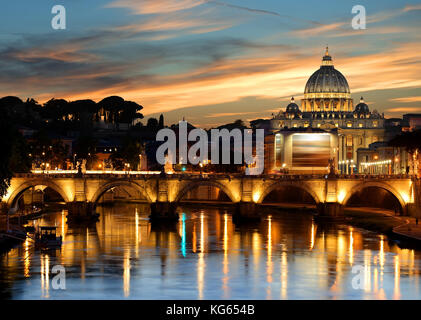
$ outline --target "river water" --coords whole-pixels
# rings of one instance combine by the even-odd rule
[[[50,213],[35,221],[34,225],[49,225],[58,227],[57,232],[63,236],[63,245],[61,249],[44,252],[35,249],[29,240],[22,245],[0,256],[0,298],[7,299],[420,299],[421,250],[403,249],[382,235],[345,225],[319,224],[313,221],[313,216],[300,213],[271,214],[258,223],[237,227],[233,224],[231,214],[228,209],[218,208],[202,209],[183,206],[180,222],[171,228],[157,228],[149,223],[147,211],[143,204],[118,204],[112,207],[100,207],[100,221],[89,227],[71,227],[66,224],[66,212]],[[55,265],[64,266],[65,276],[61,268],[57,274],[52,270]],[[65,290],[57,288],[57,284],[65,285]]]

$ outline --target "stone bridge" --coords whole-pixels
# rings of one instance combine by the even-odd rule
[[[139,174],[92,174],[86,173],[82,175],[57,173],[49,174],[17,174],[12,180],[7,195],[2,199],[3,207],[14,208],[24,191],[36,186],[48,186],[60,194],[68,206],[69,216],[89,216],[104,193],[113,188],[121,186],[136,190],[143,200],[151,204],[151,217],[177,219],[175,210],[179,202],[188,191],[203,185],[214,186],[223,191],[238,208],[237,212],[240,217],[254,217],[259,213],[257,207],[271,191],[284,186],[296,187],[305,191],[312,197],[317,205],[319,214],[331,216],[340,215],[343,207],[353,194],[362,190],[367,187],[375,187],[387,190],[397,199],[400,204],[402,213],[406,215],[415,215],[419,206],[420,180],[406,176],[358,176],[354,175],[346,176],[302,175],[273,175],[247,176],[239,174]]]

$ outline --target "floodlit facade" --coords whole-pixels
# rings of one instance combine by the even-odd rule
[[[282,165],[287,166],[289,161],[293,167],[295,162],[290,159],[288,154],[293,154],[295,150],[289,151],[289,147],[294,148],[295,144],[291,143],[282,151],[287,153],[282,157],[289,160],[281,163],[274,158],[279,159],[275,152],[280,152],[276,137],[284,137],[286,130],[310,129],[323,131],[335,138],[330,140],[330,156],[335,165],[337,171],[343,173],[359,172],[357,150],[363,148],[368,149],[371,144],[389,140],[391,133],[386,129],[384,114],[379,114],[376,110],[370,111],[362,96],[355,108],[348,83],[344,75],[334,67],[333,61],[327,47],[320,68],[310,76],[305,86],[304,97],[301,101],[301,108],[293,97],[285,110],[281,110],[278,114],[274,115],[270,121],[269,130],[275,136],[266,138],[266,143],[274,143],[273,147],[266,147],[267,151],[273,149],[274,154],[266,155],[266,172],[282,171]],[[320,150],[314,153],[320,155]],[[324,159],[323,166],[327,163]],[[311,134],[316,134],[313,130]],[[312,154],[314,150],[307,155]]]

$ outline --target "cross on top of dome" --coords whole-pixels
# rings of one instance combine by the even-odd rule
[[[333,66],[333,63],[332,58],[329,53],[329,49],[327,45],[326,49],[325,54],[323,57],[322,62],[322,66]]]

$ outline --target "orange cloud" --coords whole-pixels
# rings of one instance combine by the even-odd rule
[[[410,97],[396,98],[390,99],[390,101],[394,101],[404,103],[421,102],[421,96],[414,96]]]
[[[111,8],[128,8],[132,10],[135,14],[148,14],[167,13],[179,11],[193,8],[202,4],[206,2],[205,0],[117,0],[107,5],[106,7]]]
[[[387,109],[384,111],[391,113],[400,113],[415,112],[419,112],[421,111],[421,107],[400,107],[396,108],[393,108]]]
[[[229,22],[216,19],[203,18],[208,11],[194,16],[186,14],[161,15],[141,22],[127,25],[115,28],[119,31],[140,32],[151,32],[170,31],[174,36],[181,35],[174,32],[177,30],[182,30],[183,34],[190,33],[205,33],[223,30],[232,27],[234,21]],[[172,37],[169,33],[164,35],[158,35],[156,39],[160,40]]]
[[[342,22],[340,23],[335,23],[323,25],[321,25],[314,27],[304,29],[296,30],[291,32],[292,36],[305,37],[313,36],[316,35],[330,31],[336,30],[339,29],[345,25],[347,24]]]
[[[408,5],[402,9],[403,12],[407,12],[421,10],[421,4],[417,4],[419,5]]]
[[[355,30],[351,28],[347,29],[342,32],[337,32],[333,34],[329,35],[329,37],[344,37],[349,36],[370,35],[390,34],[401,33],[407,33],[415,31],[415,30],[407,27],[403,27],[395,26],[389,27],[386,26],[382,27],[370,27],[366,29],[363,29]]]
[[[157,80],[150,83],[144,81],[139,85],[140,78],[133,77],[124,82],[109,86],[99,90],[89,90],[75,93],[63,92],[54,95],[71,99],[79,99],[89,97],[95,100],[99,100],[105,96],[116,94],[141,103],[145,106],[144,113],[149,114],[170,111],[181,108],[206,106],[236,101],[250,96],[267,99],[277,99],[302,93],[306,82],[311,75],[319,66],[322,53],[318,56],[302,56],[297,51],[295,59],[291,59],[291,53],[287,51],[280,53],[271,51],[266,56],[251,54],[244,57],[218,60],[187,72],[160,76]],[[419,76],[421,72],[421,64],[416,62],[419,58],[418,54],[421,50],[421,43],[405,43],[394,49],[379,53],[350,57],[335,55],[335,49],[331,49],[335,66],[339,70],[347,77],[352,93],[389,89],[421,87]],[[317,51],[307,47],[305,52]],[[272,108],[266,108],[268,113]],[[279,106],[273,105],[274,110]],[[260,116],[265,117],[265,113]]]

